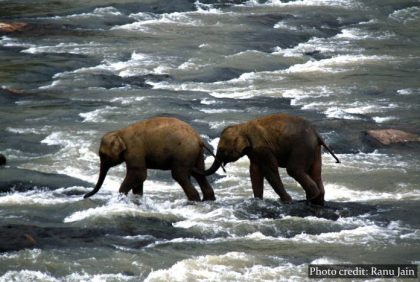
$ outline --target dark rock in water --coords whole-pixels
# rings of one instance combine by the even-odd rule
[[[363,203],[351,202],[326,202],[324,207],[322,209],[329,211],[334,211],[338,216],[339,217],[351,217],[358,216],[370,213],[375,213],[379,212],[377,206]],[[320,207],[316,207],[314,208],[318,208]]]
[[[348,217],[362,215],[376,210],[376,207],[366,205],[357,203],[350,203],[327,202],[324,207],[309,204],[305,201],[297,201],[290,204],[282,204],[280,201],[264,199],[265,200],[252,199],[242,203],[235,208],[236,214],[239,218],[248,219],[271,218],[281,218],[285,216],[307,217],[312,216],[335,221],[340,217]]]
[[[0,154],[0,166],[7,164],[6,163],[6,157],[2,154]]]
[[[105,234],[115,234],[119,231],[113,230],[95,229],[67,227],[59,228],[61,227],[43,227],[28,225],[8,225],[4,226],[0,226],[0,252],[14,251],[29,248],[44,248],[62,246],[68,247],[74,245],[80,246],[81,245],[94,243],[96,238],[100,238]]]
[[[123,12],[125,14],[129,14],[135,11],[141,11],[145,13],[163,14],[166,13],[183,12],[192,11],[196,9],[195,4],[194,6],[194,1],[186,0],[181,0],[177,1],[147,1],[143,3],[143,1],[130,1],[118,3],[121,1],[113,1],[115,2],[112,6]]]
[[[322,53],[318,50],[313,50],[315,51],[310,51],[303,53],[307,56],[309,56],[317,60],[319,60],[331,58],[331,56],[328,56]]]
[[[302,201],[302,202],[295,203],[286,208],[288,210],[287,213],[288,215],[301,217],[314,216],[320,218],[322,218],[335,221],[336,220],[340,217],[336,209],[331,209],[331,208],[313,205],[306,203],[306,201]]]
[[[146,83],[146,78],[142,76],[132,76],[128,77],[122,78],[122,83],[121,81],[122,86],[127,84],[133,86],[144,88],[151,88],[152,86]]]
[[[40,188],[44,188],[54,190],[59,188],[76,186],[89,187],[91,186],[91,184],[82,180],[65,175],[59,174],[42,173],[40,172],[30,170],[14,168],[9,168],[5,167],[0,169],[0,192],[4,192],[17,191],[22,192],[35,189],[34,187]]]
[[[90,76],[89,77],[89,87],[95,86],[104,88],[109,89],[114,88],[123,87],[128,85],[132,87],[143,88],[151,88],[152,86],[146,82],[147,77],[143,76],[137,76],[123,77],[113,74],[108,73],[104,74],[102,73],[100,74],[87,74],[86,77]],[[154,79],[159,79],[157,75]]]
[[[0,225],[0,253],[5,252],[36,248],[42,249],[61,248],[105,246],[111,248],[115,248],[115,246],[122,246],[135,249],[142,248],[158,240],[163,240],[188,237],[197,237],[184,229],[174,227],[170,221],[153,218],[145,218],[121,217],[119,221],[104,227],[78,227],[62,225],[63,226],[46,226],[11,224]],[[137,239],[132,240],[124,238],[127,236],[137,236],[140,235],[147,235]]]
[[[201,72],[201,73],[198,71],[185,77],[184,76],[184,81],[202,82],[206,83],[210,83],[220,81],[225,81],[233,79],[239,77],[244,71],[239,69],[224,67],[216,67],[209,71]]]
[[[419,136],[415,134],[395,129],[380,129],[378,130],[368,130],[366,133],[368,138],[371,138],[375,140],[382,145],[388,145],[405,143],[412,142],[420,142],[420,136]]]
[[[166,74],[147,74],[140,77],[144,79],[145,80],[160,81],[164,81],[173,79],[170,75]],[[129,77],[132,78],[137,76],[132,76],[134,77]]]
[[[19,97],[26,95],[25,91],[23,90],[13,88],[1,87],[0,89],[0,93],[3,92],[7,93],[7,94]]]
[[[0,253],[4,252],[20,250],[20,249],[31,248],[35,246],[37,242],[33,239],[32,235],[28,234],[26,230],[21,229],[14,226],[2,226],[0,229]]]

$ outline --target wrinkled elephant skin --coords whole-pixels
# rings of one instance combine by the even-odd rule
[[[220,165],[235,161],[244,155],[248,156],[250,163],[250,171],[251,181],[254,197],[263,198],[263,188],[264,178],[268,181],[283,202],[289,203],[293,200],[285,190],[278,171],[278,167],[287,168],[287,173],[291,176],[302,186],[306,193],[306,199],[315,205],[324,205],[324,196],[325,192],[321,176],[321,146],[325,147],[339,163],[337,158],[323,140],[310,122],[302,118],[283,114],[276,114],[256,119],[243,123],[230,126],[222,131],[216,154],[217,159],[209,169],[205,171],[205,175],[210,175],[216,172]]]
[[[98,181],[93,191],[88,193],[83,197],[88,198],[98,192],[104,181],[108,170],[112,167],[125,162],[127,171],[125,178],[120,187],[119,192],[125,194],[132,190],[133,194],[143,195],[143,184],[147,176],[147,169],[171,170],[172,177],[181,185],[189,201],[199,201],[201,197],[190,181],[191,175],[196,179],[203,193],[203,200],[215,200],[214,192],[204,175],[196,172],[204,170],[204,159],[203,150],[205,146],[202,140],[195,130],[188,124],[175,118],[159,117],[138,122],[120,130],[107,133],[102,137],[99,153],[101,163]]]

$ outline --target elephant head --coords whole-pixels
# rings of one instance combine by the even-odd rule
[[[220,139],[217,149],[215,161],[209,169],[205,171],[205,175],[209,175],[213,174],[222,166],[230,162],[234,162],[246,154],[246,150],[251,146],[250,141],[247,134],[242,125],[234,125],[228,127],[223,130]]]
[[[100,161],[100,172],[98,180],[94,190],[86,194],[85,194],[84,198],[87,198],[97,193],[101,187],[104,181],[108,171],[112,167],[121,164],[124,160],[123,154],[126,149],[126,146],[123,140],[119,135],[118,132],[111,132],[104,135],[102,139],[99,151]]]

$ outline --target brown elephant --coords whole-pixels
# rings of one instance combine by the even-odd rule
[[[143,183],[147,176],[147,169],[171,170],[172,177],[181,185],[189,201],[200,201],[199,194],[192,184],[190,179],[191,175],[196,179],[203,193],[203,200],[215,200],[214,192],[204,175],[196,172],[204,170],[204,161],[203,148],[207,148],[198,134],[191,126],[184,122],[175,118],[165,117],[157,117],[135,123],[125,128],[107,133],[103,136],[99,150],[100,162],[100,174],[94,190],[86,194],[84,198],[94,195],[101,187],[108,171],[112,167],[125,162],[127,171],[126,176],[120,187],[119,192],[126,194],[132,189],[133,194],[143,195]]]
[[[323,140],[310,122],[300,117],[283,114],[274,114],[225,128],[222,132],[217,149],[216,160],[210,168],[205,171],[205,175],[210,175],[216,172],[221,165],[238,160],[242,156],[247,155],[250,161],[250,176],[254,197],[263,198],[263,182],[265,178],[280,197],[282,202],[289,203],[293,200],[285,190],[278,171],[278,167],[287,168],[287,173],[291,176],[302,186],[306,193],[306,199],[314,204],[324,205],[324,196],[325,192],[321,177],[321,145],[325,147],[339,163],[338,159]]]

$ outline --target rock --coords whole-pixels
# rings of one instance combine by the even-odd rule
[[[8,23],[0,22],[0,32],[8,32],[8,33],[21,31],[27,27],[28,25],[27,23],[19,22],[12,22]]]
[[[0,191],[1,193],[13,191],[25,192],[26,191],[33,190],[35,187],[40,188],[45,188],[51,190],[55,190],[61,188],[65,188],[75,186],[90,187],[93,185],[91,184],[76,178],[71,177],[66,175],[45,173],[24,169],[12,168],[8,167],[0,168]]]
[[[258,199],[250,199],[235,206],[235,216],[241,219],[269,218],[276,219],[286,216],[305,217],[317,217],[335,221],[342,216],[347,216],[345,212],[343,212],[345,205],[338,204],[331,202],[326,203],[325,207],[318,206],[306,203],[307,200],[295,201],[291,204],[283,204],[278,200],[266,199],[262,200]],[[357,212],[358,206],[355,210],[351,212]]]
[[[0,166],[7,164],[6,163],[6,157],[2,154],[0,154]]]
[[[13,88],[1,87],[1,91],[2,90],[8,94],[15,95],[13,96],[18,96],[25,95],[25,92],[22,90],[17,89]]]
[[[420,142],[420,136],[419,136],[415,134],[395,129],[381,129],[377,130],[368,130],[367,133],[368,136],[374,139],[383,145],[387,145],[404,143],[413,142]]]
[[[44,227],[32,225],[15,225],[11,224],[0,226],[0,253],[5,252],[17,251],[24,249],[42,248],[43,249],[49,248],[66,247],[86,245],[94,245],[92,246],[103,244],[102,242],[96,242],[97,238],[101,238],[105,234],[120,235],[124,235],[124,233],[116,229],[85,228],[69,227]]]
[[[205,239],[201,235],[198,237],[182,228],[173,227],[173,222],[156,218],[143,218],[121,217],[119,222],[110,223],[102,227],[77,226],[65,225],[57,226],[56,222],[51,226],[46,226],[45,221],[41,226],[34,224],[0,224],[0,254],[4,252],[18,251],[24,249],[55,249],[59,248],[70,249],[72,248],[104,246],[114,249],[116,245],[135,249],[142,248],[156,241],[169,240],[177,238],[193,238]],[[124,236],[148,235],[141,239],[131,240],[123,240]],[[137,223],[133,227],[133,219]]]
[[[9,225],[10,226],[0,226],[0,253],[20,250],[34,247],[36,243],[32,235],[28,234],[26,230],[22,231]]]

